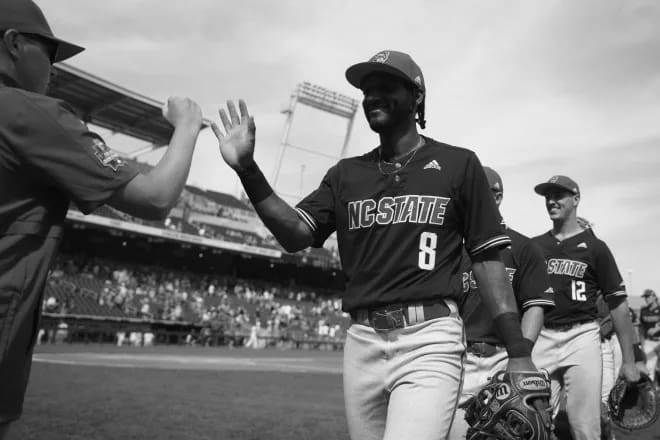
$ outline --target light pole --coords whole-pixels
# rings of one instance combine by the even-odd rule
[[[307,82],[299,83],[291,96],[288,107],[280,112],[287,115],[277,159],[273,173],[273,187],[277,187],[283,160],[286,148],[290,148],[311,154],[337,160],[345,156],[350,138],[354,119],[359,105],[359,101],[349,97],[319,86]],[[339,157],[309,148],[289,144],[289,135],[293,121],[296,108],[299,103],[321,111],[345,118],[348,122],[341,151]],[[299,197],[295,195],[281,193],[285,195]]]

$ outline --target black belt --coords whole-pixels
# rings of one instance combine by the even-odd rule
[[[468,352],[478,357],[490,357],[501,351],[505,349],[504,345],[487,343],[488,342],[467,342],[467,352]]]
[[[561,324],[557,324],[549,323],[545,324],[545,328],[557,331],[568,331],[576,327],[589,323],[596,322],[592,320],[583,320],[583,321]]]
[[[378,308],[368,309],[359,309],[350,313],[353,320],[358,323],[369,326],[379,331],[386,331],[406,327],[433,319],[450,316],[451,311],[448,305],[444,301],[440,300],[436,302],[428,304],[419,303],[401,304],[394,304]]]

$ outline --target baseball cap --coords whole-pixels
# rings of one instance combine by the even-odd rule
[[[418,87],[422,92],[426,93],[424,78],[421,69],[408,54],[402,52],[391,50],[383,50],[374,55],[366,62],[359,63],[351,66],[347,69],[345,75],[349,83],[355,87],[360,89],[362,81],[365,77],[373,73],[387,73],[398,77]]]
[[[566,176],[560,175],[553,176],[546,182],[536,185],[534,189],[537,194],[542,195],[546,195],[550,190],[557,189],[569,191],[575,195],[579,195],[580,193],[579,187],[575,181],[570,178]]]
[[[642,295],[642,297],[655,296],[656,296],[655,292],[651,289],[645,289]]]
[[[483,169],[486,175],[489,186],[491,190],[495,190],[503,193],[503,185],[502,180],[499,174],[493,169],[484,165]]]
[[[14,29],[21,33],[38,35],[55,43],[57,48],[53,62],[58,62],[69,58],[83,51],[83,47],[77,45],[55,37],[41,9],[31,0],[0,0],[0,30],[5,31],[10,29]]]

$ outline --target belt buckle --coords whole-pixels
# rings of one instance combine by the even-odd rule
[[[406,327],[406,321],[403,309],[397,309],[393,310],[379,310],[373,311],[371,315],[371,324],[374,329],[378,331],[384,331],[402,328]]]

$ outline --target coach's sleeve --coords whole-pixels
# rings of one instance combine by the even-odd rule
[[[521,246],[520,253],[519,266],[514,276],[516,281],[514,284],[518,290],[519,299],[523,310],[532,306],[555,307],[554,292],[550,284],[550,280],[547,270],[544,256],[540,248],[530,240],[525,240],[525,243]]]
[[[502,219],[488,185],[486,176],[482,166],[474,152],[469,151],[462,182],[460,186],[460,199],[459,203],[463,216],[463,230],[465,246],[472,257],[488,249],[505,247],[510,244],[510,239],[506,234]]]
[[[116,190],[125,184],[138,174],[137,168],[123,159],[106,145],[100,136],[88,130],[86,125],[76,116],[70,106],[62,101],[46,97],[26,96],[24,100],[17,105],[13,126],[9,131],[13,137],[11,144],[16,146],[19,157],[40,172],[42,176],[68,195],[83,213],[89,213],[109,199]]]
[[[595,255],[595,269],[598,286],[602,292],[603,296],[611,310],[615,309],[620,303],[624,301],[627,297],[625,285],[614,258],[608,246],[603,242],[598,239]]]
[[[312,247],[321,247],[325,241],[336,229],[335,204],[335,192],[338,170],[338,166],[336,165],[329,169],[317,189],[310,194],[297,204],[296,209],[299,216],[308,226],[312,232],[314,239]]]

